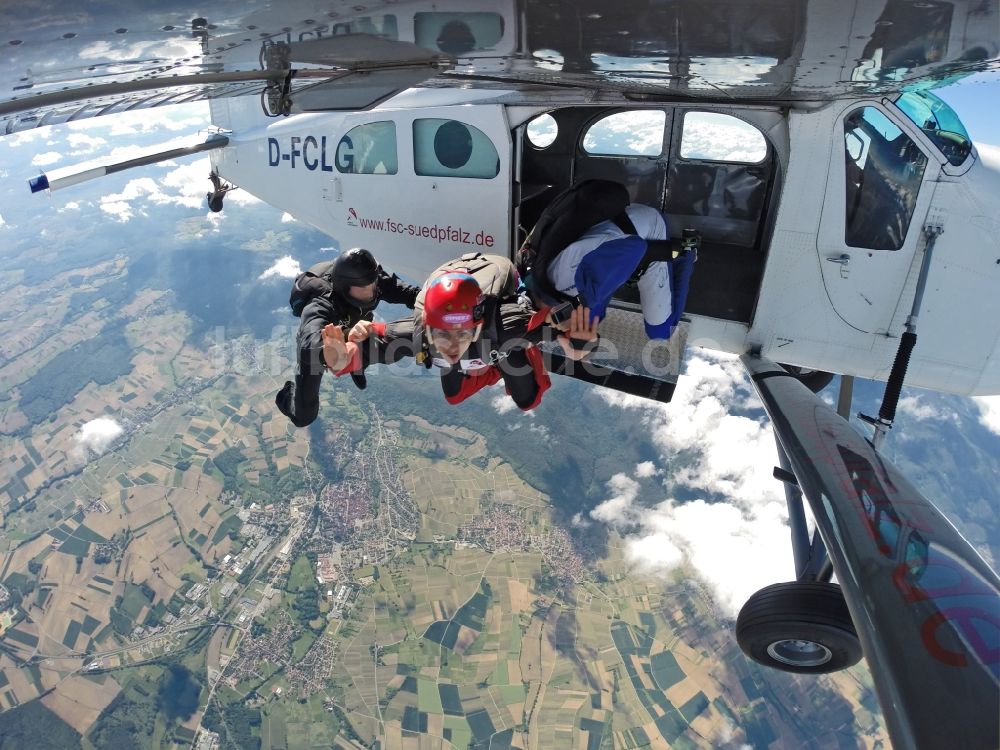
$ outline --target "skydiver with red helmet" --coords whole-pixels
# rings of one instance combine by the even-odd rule
[[[539,312],[532,308],[526,295],[511,292],[519,286],[517,274],[510,261],[500,256],[485,256],[475,253],[447,264],[431,275],[417,299],[413,319],[393,323],[380,330],[361,323],[345,337],[342,332],[330,327],[324,331],[324,357],[344,374],[362,366],[365,361],[397,361],[400,357],[400,340],[405,338],[412,347],[409,352],[427,367],[440,369],[442,388],[447,401],[455,405],[483,388],[503,379],[508,393],[522,411],[536,407],[550,384],[541,351],[535,346],[545,335],[546,311]],[[579,307],[558,329],[567,331],[558,337],[570,359],[582,359],[589,350],[585,343],[597,340],[597,320],[590,321],[589,311]],[[495,266],[495,278],[513,279],[514,284],[501,284],[502,289],[485,291],[470,269]],[[367,336],[377,352],[392,350],[391,357],[362,351],[361,343]]]

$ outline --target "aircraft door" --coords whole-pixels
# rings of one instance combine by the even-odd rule
[[[472,108],[436,108],[425,117],[420,111],[393,112],[391,118],[372,112],[367,120],[347,129],[338,141],[334,159],[335,173],[323,195],[335,219],[342,223],[338,238],[343,246],[360,245],[370,248],[387,267],[415,282],[423,282],[427,272],[447,260],[472,251],[505,253],[509,239],[510,141],[502,108],[484,106]]]
[[[823,282],[833,308],[849,326],[866,333],[888,333],[919,247],[923,247],[922,232],[939,166],[885,109],[874,104],[854,104],[838,118],[835,128],[826,195],[817,241]]]

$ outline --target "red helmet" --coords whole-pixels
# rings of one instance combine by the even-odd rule
[[[475,278],[468,273],[458,272],[449,272],[432,279],[425,293],[423,319],[424,325],[435,329],[446,330],[469,329],[474,328],[481,323],[483,312],[482,306],[483,294]]]

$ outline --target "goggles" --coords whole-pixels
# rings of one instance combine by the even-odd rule
[[[473,328],[457,329],[448,330],[435,328],[428,328],[428,333],[431,343],[470,344],[475,340],[478,332],[478,326]]]

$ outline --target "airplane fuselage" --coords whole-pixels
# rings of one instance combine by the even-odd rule
[[[912,358],[907,383],[936,390],[971,395],[1000,393],[996,284],[1000,279],[1000,165],[993,151],[944,154],[928,134],[887,98],[839,100],[816,109],[684,102],[670,105],[583,104],[566,99],[547,106],[532,98],[497,91],[485,102],[463,103],[462,91],[406,92],[376,109],[352,114],[304,114],[275,120],[262,117],[256,100],[229,99],[213,103],[213,123],[230,132],[230,146],[213,153],[213,163],[222,176],[337,239],[342,247],[365,246],[395,271],[417,282],[441,262],[471,250],[512,253],[543,207],[559,189],[587,176],[617,179],[628,185],[633,200],[654,205],[666,214],[672,237],[689,226],[702,232],[703,246],[687,310],[689,345],[739,354],[756,347],[767,357],[793,365],[886,380],[913,301],[930,226],[939,228],[917,324],[920,342]],[[557,129],[553,137],[534,120],[546,112]],[[638,310],[626,295],[618,304],[623,310]]]

